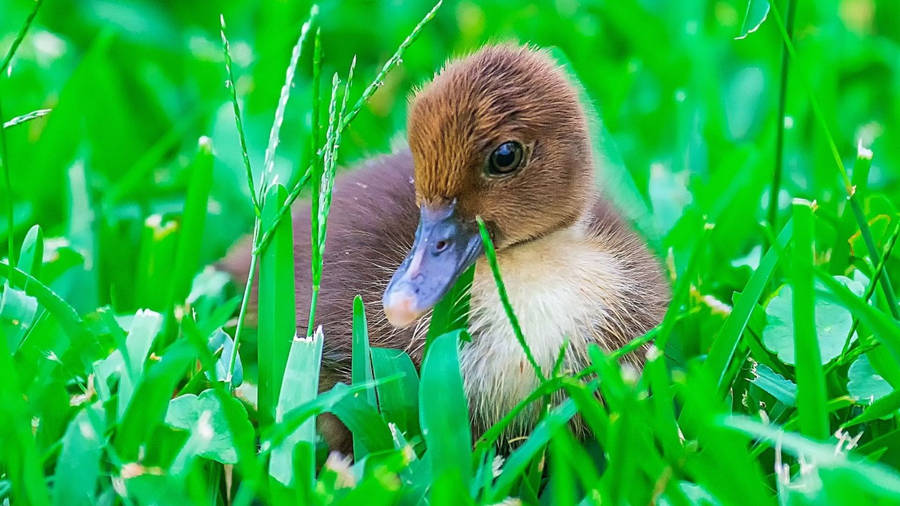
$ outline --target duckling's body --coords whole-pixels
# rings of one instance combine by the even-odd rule
[[[658,264],[641,241],[593,187],[593,165],[585,120],[571,89],[546,57],[526,48],[500,47],[483,51],[447,69],[417,98],[409,123],[411,150],[376,158],[338,177],[335,186],[316,321],[325,331],[322,390],[350,377],[352,299],[359,293],[366,305],[371,345],[404,349],[419,366],[431,305],[463,270],[474,263],[475,272],[470,294],[469,332],[472,339],[460,348],[461,369],[475,437],[481,434],[537,386],[536,376],[514,334],[503,307],[490,270],[472,226],[476,214],[484,217],[498,246],[497,257],[510,300],[528,344],[539,366],[548,374],[567,340],[564,370],[577,371],[588,365],[587,348],[591,342],[613,350],[659,323],[670,295]],[[304,334],[310,298],[309,205],[303,204],[294,212],[298,331]],[[530,158],[494,158],[517,161],[510,174],[480,176],[483,157],[504,139],[516,139]],[[464,254],[454,250],[458,243],[438,247],[445,236],[428,237],[433,222],[451,227],[446,241],[466,240]],[[506,439],[526,433],[534,424],[534,415],[526,410],[508,431]],[[515,100],[529,98],[526,88],[541,90],[534,100],[553,100],[546,111]],[[502,123],[488,121],[493,108],[510,102],[513,114]],[[246,274],[245,253],[232,256],[225,266],[240,275]],[[504,132],[484,145],[465,139],[480,136],[478,127]],[[442,281],[438,289],[415,283],[439,277]],[[453,275],[444,275],[442,257],[453,264]],[[644,358],[632,354],[627,359],[638,366]],[[451,160],[451,169],[440,169],[441,160]],[[461,88],[462,97],[445,97]]]

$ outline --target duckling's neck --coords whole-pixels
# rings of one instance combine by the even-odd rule
[[[498,254],[498,261],[508,295],[529,348],[545,375],[549,375],[561,348],[568,338],[568,347],[563,367],[570,370],[579,370],[587,365],[586,348],[591,341],[603,344],[603,323],[609,316],[609,308],[615,307],[616,288],[622,284],[623,273],[615,258],[583,219],[573,225],[532,241],[502,250]],[[537,385],[535,373],[514,333],[503,307],[488,264],[484,258],[477,262],[471,293],[469,330],[472,338],[461,350],[461,364],[471,411],[476,424],[484,424],[481,430],[488,427],[534,389]]]

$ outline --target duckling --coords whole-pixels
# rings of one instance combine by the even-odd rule
[[[349,379],[352,299],[359,293],[366,304],[371,345],[405,349],[419,366],[431,309],[448,292],[460,274],[474,264],[468,330],[471,339],[460,347],[460,364],[474,437],[483,433],[537,386],[536,376],[508,321],[484,253],[475,217],[482,217],[492,237],[509,298],[536,363],[548,373],[566,342],[564,369],[576,372],[588,365],[587,349],[590,342],[612,350],[659,324],[671,294],[659,265],[645,245],[595,187],[595,167],[588,122],[574,86],[548,54],[532,47],[504,44],[487,47],[448,64],[412,98],[407,116],[408,149],[370,160],[357,169],[340,175],[335,185],[317,317],[325,332],[322,390]],[[309,205],[300,204],[294,209],[298,332],[305,333],[310,294]],[[506,441],[528,433],[536,421],[537,411],[523,412],[503,437]],[[246,247],[225,264],[227,269],[246,276]],[[346,448],[346,440],[332,429],[331,444]],[[639,368],[644,358],[637,352],[626,359]]]

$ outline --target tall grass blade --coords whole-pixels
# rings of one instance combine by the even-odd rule
[[[35,297],[41,305],[56,317],[65,332],[76,341],[81,341],[81,337],[86,335],[82,320],[76,309],[59,296],[49,287],[31,275],[0,261],[0,278],[6,279],[12,284],[22,289],[28,295]]]
[[[0,76],[2,76],[7,70],[14,56],[25,37],[43,3],[43,0],[35,0],[34,4],[31,11],[24,22],[3,59],[0,65]]]
[[[259,263],[258,316],[258,366],[259,372],[258,399],[260,428],[265,431],[275,420],[276,407],[292,340],[296,332],[295,264],[292,223],[290,217],[279,225],[271,243],[262,253]],[[288,194],[282,185],[274,183],[265,196],[261,222],[264,228],[275,221],[278,211]]]
[[[426,337],[425,351],[429,348],[434,339],[446,333],[454,330],[467,328],[469,309],[469,292],[474,276],[475,267],[472,266],[461,274],[450,290],[433,308]]]
[[[34,277],[39,279],[43,264],[44,242],[44,236],[42,228],[38,225],[34,225],[29,230],[23,240],[19,257],[18,268]]]
[[[3,380],[0,384],[0,416],[4,421],[0,426],[0,443],[3,449],[0,453],[0,465],[5,470],[6,478],[11,484],[11,504],[28,504],[40,506],[50,505],[48,490],[42,467],[41,457],[36,446],[30,422],[32,418],[31,410],[25,401],[25,396],[14,361],[5,346],[0,346],[0,370],[5,371]]]
[[[501,501],[507,497],[516,481],[521,477],[530,463],[543,452],[551,438],[566,426],[570,419],[576,415],[577,411],[575,403],[569,398],[549,413],[534,429],[526,441],[511,454],[504,464],[502,472],[496,481],[491,499],[494,503]]]
[[[876,244],[859,200],[864,197],[865,185],[861,187],[856,185],[848,199],[855,218],[860,225],[860,232],[868,251],[873,265],[881,264],[881,254]],[[900,308],[897,303],[896,297],[888,270],[881,270],[880,285],[890,312],[895,320],[900,320]],[[860,146],[853,173],[868,174],[872,159],[872,152]]]
[[[307,331],[307,337],[311,334],[314,327],[316,310],[321,283],[323,264],[325,227],[328,211],[325,203],[329,198],[328,194],[331,190],[333,184],[328,179],[334,175],[328,170],[329,151],[333,145],[334,133],[338,118],[336,109],[339,81],[338,73],[333,74],[330,99],[328,108],[329,120],[326,137],[325,145],[321,159],[314,165],[311,180],[312,188],[312,199],[310,215],[311,225],[311,272],[312,284]]]
[[[743,334],[750,320],[750,316],[760,299],[779,260],[778,250],[786,247],[793,234],[793,222],[789,221],[783,228],[776,242],[766,253],[744,287],[732,311],[712,345],[705,364],[707,374],[716,378],[720,389],[724,388],[728,383],[726,379],[729,366]]]
[[[787,88],[790,58],[786,44],[782,51],[781,69],[780,73],[776,133],[775,157],[773,175],[768,204],[768,223],[773,230],[777,230],[778,207],[783,168],[784,151],[785,121],[787,94]],[[796,0],[788,0],[786,25],[785,29],[788,40],[792,40],[793,35],[794,15],[796,8]],[[759,4],[759,1],[748,0],[748,15],[752,4]],[[766,16],[769,10],[768,0],[764,0]]]
[[[203,249],[203,243],[209,196],[213,182],[213,154],[211,140],[207,137],[201,137],[198,143],[198,150],[191,165],[191,171],[177,245],[173,271],[171,275],[172,291],[166,308],[185,300],[189,293],[193,279],[200,266],[200,254]]]
[[[820,125],[824,133],[833,158],[842,180],[857,222],[874,264],[878,264],[879,254],[874,242],[868,223],[857,200],[856,191],[842,161],[840,154],[821,107],[804,72],[801,67],[799,74],[806,90],[814,116]],[[773,3],[771,8],[780,31],[787,50],[795,61],[797,60],[795,48],[777,6]],[[891,313],[895,319],[900,320],[900,308],[897,303],[889,277],[882,277],[882,285]],[[871,162],[871,153],[860,150],[857,157],[857,164]]]
[[[469,488],[472,474],[471,438],[467,405],[460,372],[457,346],[459,331],[441,336],[435,340],[422,365],[419,396],[421,426],[431,460],[433,481],[430,494],[431,504],[470,504]]]
[[[511,304],[500,272],[495,249],[489,233],[483,219],[477,216],[477,221],[488,262],[492,272],[505,313],[513,329],[515,336],[523,350],[527,359],[534,370],[536,376],[542,383],[546,381],[546,377],[541,368],[537,363],[523,334],[517,318]]]
[[[814,237],[813,208],[810,202],[797,199],[793,204],[793,213],[794,225],[792,279],[791,278],[794,333],[794,344],[796,360],[797,405],[801,432],[809,437],[822,440],[829,436],[829,430],[825,379],[815,323],[815,302],[813,278],[814,250]]]
[[[91,406],[79,411],[69,424],[62,438],[62,449],[56,463],[53,488],[53,504],[58,506],[79,505],[89,506],[97,503],[95,495],[96,485],[100,475],[100,461],[103,454],[104,435],[106,430],[103,413]]]
[[[277,406],[276,415],[276,424],[283,424],[286,420],[286,415],[305,404],[317,399],[324,336],[320,327],[311,338],[295,338],[291,345]],[[315,444],[316,440],[315,417],[311,415],[298,427],[290,432],[286,439],[272,449],[270,460],[269,472],[272,477],[283,484],[297,486],[308,498],[313,489],[315,480]],[[295,468],[303,470],[303,475],[295,475]]]
[[[15,205],[13,197],[11,177],[9,166],[6,133],[4,128],[0,128],[0,162],[4,175],[5,190],[7,205],[6,213],[7,215],[7,243],[9,263],[12,267],[17,265],[15,253]],[[0,102],[0,123],[4,122],[3,121],[2,102]]]
[[[373,377],[379,380],[398,375],[402,376],[401,380],[389,382],[380,382],[376,389],[379,408],[386,421],[395,424],[409,439],[420,434],[419,423],[419,406],[418,402],[419,380],[415,366],[408,354],[400,350],[372,347],[371,352]]]
[[[352,385],[357,385],[370,382],[374,379],[370,355],[368,329],[363,301],[358,294],[354,299],[353,306],[352,341],[351,374]],[[373,407],[377,406],[375,390],[373,389],[366,392],[364,399],[366,404]],[[353,444],[355,458],[358,459],[364,456],[363,448],[357,439],[355,432]]]

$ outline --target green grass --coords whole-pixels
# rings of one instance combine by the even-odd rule
[[[527,504],[896,504],[900,498],[900,310],[897,300],[900,174],[900,6],[892,0],[616,2],[371,2],[228,2],[167,5],[139,1],[0,2],[0,282],[0,504],[494,504],[512,496]],[[352,383],[317,392],[327,328],[319,328],[316,307],[295,308],[294,269],[311,269],[315,291],[321,282],[334,177],[357,160],[388,150],[405,131],[405,99],[451,56],[508,37],[549,47],[578,83],[596,127],[594,146],[603,161],[598,181],[656,251],[673,285],[673,300],[661,325],[619,350],[590,349],[590,367],[572,374],[534,368],[541,385],[473,444],[456,352],[471,270],[436,309],[421,372],[403,351],[370,346],[362,298],[345,317],[353,323]],[[250,290],[239,292],[212,265],[236,239],[251,230],[253,248],[249,282],[259,284],[259,312],[250,313]],[[353,431],[354,462],[331,458],[314,424],[325,413],[335,414]],[[298,197],[312,201],[312,262],[295,263],[290,206]],[[546,407],[532,434],[505,453],[494,447],[507,425],[533,401]],[[622,369],[617,358],[652,341],[645,370]],[[502,300],[506,295],[490,238],[484,233],[485,247]],[[578,416],[589,437],[578,439],[567,422]],[[524,345],[513,309],[505,303],[510,323]],[[569,398],[557,407],[545,402],[557,391]],[[309,322],[307,336],[296,336],[296,319]]]

